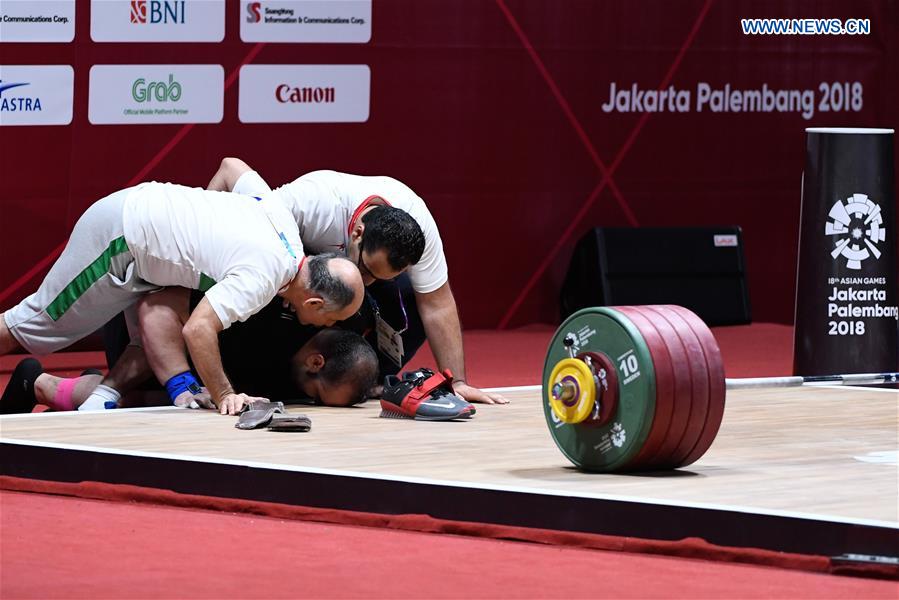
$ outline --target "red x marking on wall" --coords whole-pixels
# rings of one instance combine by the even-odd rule
[[[504,15],[544,80],[599,171],[600,179],[597,185],[588,196],[554,245],[546,254],[499,322],[498,329],[505,329],[525,299],[572,235],[607,185],[631,226],[639,226],[638,221],[633,211],[619,190],[613,179],[614,174],[650,116],[648,112],[642,113],[637,123],[618,152],[610,166],[606,167],[554,80],[518,23],[506,5],[504,0],[496,0],[497,5]],[[687,50],[691,45],[714,0],[706,0],[685,40],[658,87],[660,91],[668,86],[680,64]]]
[[[68,239],[56,247],[47,255],[0,293],[0,305],[21,288],[28,284],[33,278],[47,269],[63,251]],[[158,165],[187,135],[193,128],[195,124],[186,124],[180,128],[170,140],[125,184],[124,188],[130,187],[144,180],[148,173]],[[252,62],[265,45],[264,43],[255,44],[242,60],[228,75],[224,83],[225,93],[238,79],[240,68],[244,65]]]

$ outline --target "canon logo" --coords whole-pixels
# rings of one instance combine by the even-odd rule
[[[333,103],[335,100],[335,87],[329,87],[325,88],[319,87],[293,87],[286,84],[281,84],[276,87],[275,94],[276,100],[280,103]]]

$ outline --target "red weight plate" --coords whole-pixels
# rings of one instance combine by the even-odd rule
[[[679,315],[663,305],[646,306],[645,314],[654,313],[658,318],[666,320],[673,328],[684,347],[687,358],[687,367],[690,373],[691,383],[691,406],[689,418],[683,435],[679,443],[671,454],[670,467],[677,468],[682,466],[684,460],[697,443],[704,427],[708,410],[708,401],[709,395],[708,378],[704,355],[700,342],[689,326]]]
[[[652,466],[649,459],[657,454],[663,443],[670,428],[675,399],[675,381],[669,353],[660,333],[640,312],[629,306],[617,306],[613,309],[624,315],[637,327],[649,348],[655,372],[656,402],[652,426],[643,447],[625,468],[629,470],[645,469]]]
[[[670,468],[675,464],[672,458],[672,454],[680,443],[689,424],[692,404],[692,388],[691,373],[685,347],[671,324],[655,312],[648,310],[646,306],[634,306],[630,308],[650,322],[658,333],[668,353],[672,370],[672,378],[674,382],[674,399],[669,426],[665,434],[664,439],[655,455],[648,456],[644,468]]]
[[[594,426],[604,425],[610,421],[618,409],[618,379],[616,366],[610,357],[604,353],[586,351],[579,354],[575,357],[582,360],[589,359],[594,369],[604,369],[608,389],[602,390],[597,386],[597,397],[593,412],[582,424]]]
[[[669,306],[669,308],[681,316],[694,332],[702,345],[707,365],[707,371],[709,379],[709,407],[704,428],[696,445],[684,460],[683,465],[689,465],[699,459],[709,448],[713,442],[719,430],[724,415],[726,388],[724,366],[719,347],[714,336],[706,324],[694,312],[679,306]]]

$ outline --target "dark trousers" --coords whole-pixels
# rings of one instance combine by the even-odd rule
[[[377,353],[381,377],[398,373],[401,367],[378,348],[374,311],[379,310],[381,317],[398,332],[405,327],[404,306],[408,320],[408,328],[402,335],[404,352],[402,360],[404,366],[423,345],[426,336],[408,274],[402,274],[396,281],[377,281],[366,288],[366,298],[359,312],[338,326],[360,333]],[[273,350],[285,354],[276,361],[269,358],[269,362],[288,362],[293,353],[315,332],[297,322],[281,318],[281,298],[275,298],[270,305],[244,323],[237,323],[220,336],[222,359],[232,378],[245,369],[237,368],[255,354],[262,356],[261,349],[266,347],[269,356]],[[104,327],[104,340],[108,366],[112,368],[130,341],[124,317],[121,313]],[[148,384],[153,390],[159,387],[151,376]],[[195,291],[191,308],[202,295]],[[294,343],[273,343],[286,338]],[[229,344],[232,337],[235,343]]]
[[[408,317],[408,329],[401,334],[404,352],[402,359],[403,366],[410,361],[426,340],[426,336],[409,276],[404,273],[394,281],[377,281],[366,288],[366,299],[357,314],[339,325],[362,334],[378,355],[381,377],[398,373],[401,367],[378,348],[375,320],[375,311],[379,310],[381,318],[398,332],[405,328]],[[406,318],[403,314],[403,307],[405,307]]]

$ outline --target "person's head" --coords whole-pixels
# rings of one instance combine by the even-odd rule
[[[350,260],[334,253],[326,253],[308,257],[295,278],[281,295],[293,306],[301,323],[318,326],[329,326],[341,320],[347,319],[358,311],[364,299],[364,288],[360,272]]]
[[[328,406],[351,406],[365,401],[369,392],[376,383],[379,372],[379,366],[377,356],[369,344],[357,333],[334,328],[321,330],[303,346],[294,356],[292,360],[293,379],[300,390],[306,395]]]
[[[376,280],[389,280],[395,278],[410,266],[418,263],[424,250],[425,242],[423,233],[418,223],[405,211],[389,206],[379,205],[368,209],[356,222],[350,234],[350,244],[347,250],[348,256],[358,266],[366,286]]]

